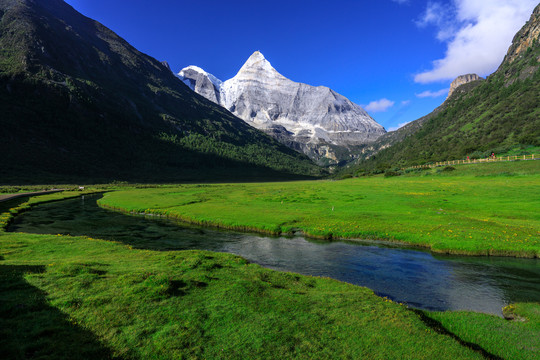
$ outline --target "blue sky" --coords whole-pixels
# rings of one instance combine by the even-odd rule
[[[169,63],[175,73],[189,65],[197,65],[224,81],[233,77],[250,55],[259,49],[279,72],[292,80],[309,84],[328,86],[365,108],[375,120],[390,130],[427,114],[444,101],[451,80],[460,74],[473,73],[485,76],[496,70],[511,43],[512,37],[528,20],[538,0],[355,0],[249,0],[65,0],[78,11],[110,28],[142,52]]]

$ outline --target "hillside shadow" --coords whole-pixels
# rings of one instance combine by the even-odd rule
[[[43,266],[0,265],[0,359],[29,359],[33,358],[68,359],[114,359],[112,352],[101,343],[93,333],[70,322],[68,316],[47,303],[46,296],[44,292],[29,284],[24,278],[24,274],[31,273],[41,273],[45,270]]]

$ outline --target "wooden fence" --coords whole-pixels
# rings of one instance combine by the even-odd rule
[[[531,154],[533,155],[525,155],[503,156],[499,156],[477,159],[473,159],[453,160],[449,161],[437,162],[430,164],[421,165],[409,167],[407,168],[418,168],[448,166],[452,165],[467,164],[479,163],[494,162],[506,161],[529,160],[536,160],[540,159],[540,155]]]

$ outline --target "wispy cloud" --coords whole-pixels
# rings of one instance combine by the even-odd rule
[[[385,112],[395,104],[395,102],[384,98],[382,99],[370,102],[369,104],[364,107],[366,111],[374,113],[377,112]]]
[[[538,4],[537,0],[491,0],[487,1],[469,0],[453,0],[451,4],[445,5],[440,2],[430,2],[421,18],[416,22],[419,27],[433,26],[437,29],[436,38],[447,43],[447,49],[444,58],[433,61],[431,70],[420,73],[415,76],[415,81],[419,83],[428,83],[445,80],[453,79],[460,75],[468,73],[476,73],[482,76],[488,75],[496,69],[503,59],[515,33],[522,27],[529,18],[534,8]]]
[[[421,93],[415,95],[419,98],[423,98],[430,97],[434,98],[439,97],[445,95],[447,95],[449,91],[449,88],[445,88],[437,91],[434,91],[428,90]]]
[[[394,114],[387,122],[388,126],[389,126],[388,131],[393,131],[405,125],[411,121],[405,121],[405,123],[402,119],[401,122],[398,121],[403,118],[406,113],[407,113],[409,109],[411,104],[411,100],[404,100],[400,102],[398,107]],[[389,124],[395,123],[397,122],[398,124],[393,126]]]
[[[410,0],[390,0],[392,1],[399,4],[406,4],[410,2]]]
[[[444,4],[437,2],[429,2],[424,13],[422,15],[416,22],[417,26],[424,28],[430,25],[436,26],[437,30],[436,38],[441,41],[447,40],[453,36],[457,30],[456,15],[456,9],[450,4]]]
[[[394,131],[410,123],[412,121],[407,121],[409,122],[404,122],[397,125],[389,128],[388,131]]]

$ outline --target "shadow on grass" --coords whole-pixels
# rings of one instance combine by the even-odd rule
[[[411,311],[418,315],[423,322],[429,327],[436,332],[440,334],[448,336],[452,338],[458,342],[463,346],[468,347],[468,348],[481,354],[484,358],[492,360],[503,360],[503,358],[489,352],[483,348],[479,345],[474,343],[468,342],[462,339],[455,334],[446,329],[440,322],[426,315],[424,311],[416,309],[411,309]]]
[[[70,322],[68,316],[47,303],[46,296],[44,292],[29,284],[24,278],[25,273],[41,273],[45,270],[43,266],[30,266],[0,265],[0,359],[28,359],[32,358],[49,359],[109,359],[113,358],[112,352],[102,344],[99,341],[93,333]]]

